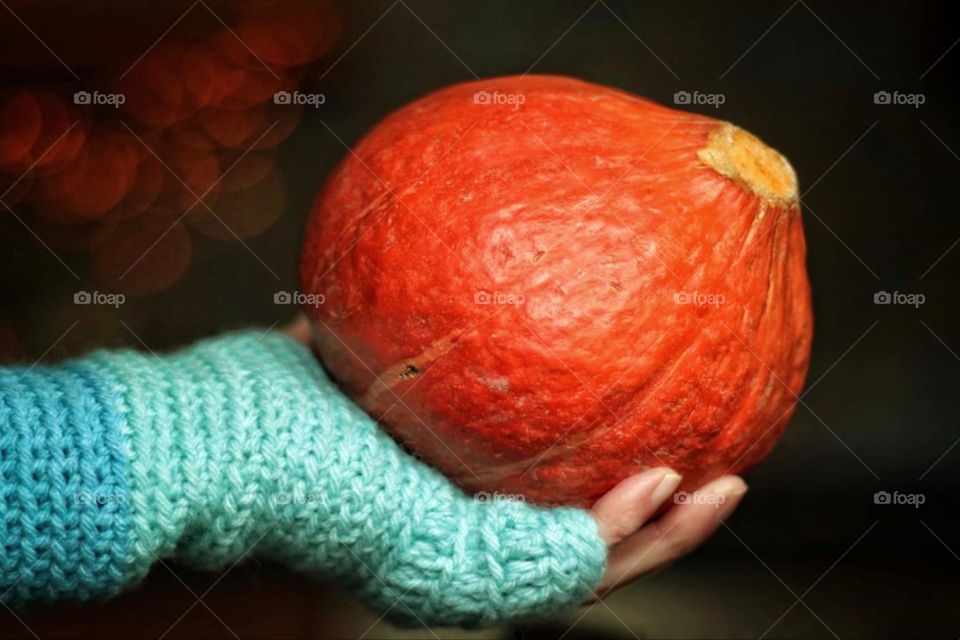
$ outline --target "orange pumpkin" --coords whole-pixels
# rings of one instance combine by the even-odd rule
[[[744,130],[702,115],[677,111],[617,90],[563,77],[525,76],[485,80],[452,86],[412,103],[384,119],[348,154],[326,183],[313,206],[302,264],[302,289],[310,294],[318,349],[325,365],[353,398],[411,450],[471,491],[519,495],[540,503],[588,505],[626,476],[662,464],[682,472],[687,491],[725,472],[741,472],[767,455],[785,427],[806,374],[812,334],[811,305],[796,177],[786,159]]]

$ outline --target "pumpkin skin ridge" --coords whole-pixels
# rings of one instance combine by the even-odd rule
[[[803,269],[803,259],[788,254],[804,251],[799,216],[787,207],[759,206],[757,196],[742,185],[721,176],[696,161],[695,152],[720,122],[701,116],[683,114],[618,91],[604,89],[577,81],[551,77],[548,84],[528,93],[528,104],[541,91],[557,91],[565,96],[562,101],[576,102],[581,94],[599,93],[601,97],[592,102],[606,103],[606,111],[595,117],[601,120],[623,100],[642,105],[637,119],[686,128],[690,133],[675,140],[671,132],[662,133],[667,148],[650,152],[656,161],[634,155],[626,165],[601,167],[600,181],[580,191],[580,213],[567,224],[566,233],[557,233],[544,240],[533,232],[529,243],[510,241],[500,246],[513,253],[503,259],[501,275],[504,279],[493,278],[490,282],[519,289],[528,293],[535,290],[542,293],[545,285],[534,278],[542,261],[557,269],[566,247],[565,237],[573,236],[573,243],[584,243],[590,256],[599,256],[604,253],[593,244],[607,238],[615,250],[607,265],[590,264],[591,274],[578,280],[561,268],[556,278],[579,291],[594,283],[600,296],[608,295],[599,289],[605,274],[629,274],[627,255],[640,256],[640,241],[654,237],[658,242],[652,254],[664,265],[658,268],[648,254],[633,267],[644,284],[618,282],[627,292],[613,294],[607,301],[624,300],[634,291],[670,290],[698,286],[701,291],[716,287],[729,295],[736,291],[725,279],[727,271],[745,269],[749,286],[767,280],[761,306],[754,299],[748,305],[734,299],[732,305],[744,307],[740,313],[707,311],[704,317],[694,305],[673,312],[680,324],[673,323],[673,334],[666,330],[671,323],[663,324],[663,336],[655,340],[637,329],[628,329],[623,338],[638,334],[647,340],[637,344],[637,353],[622,354],[599,366],[601,384],[596,384],[588,358],[572,342],[555,343],[559,330],[554,321],[543,327],[539,322],[549,310],[548,300],[528,300],[527,304],[540,305],[539,317],[532,317],[530,308],[505,309],[495,317],[486,317],[468,305],[457,326],[455,313],[443,320],[449,309],[440,298],[440,308],[430,307],[430,315],[440,314],[440,321],[423,314],[422,305],[409,310],[414,319],[401,321],[387,318],[384,322],[398,328],[377,329],[370,320],[356,322],[358,316],[378,317],[376,309],[400,309],[393,301],[403,298],[403,292],[389,283],[378,285],[359,298],[355,292],[345,304],[317,311],[317,320],[325,324],[317,330],[321,357],[334,376],[356,400],[378,383],[366,372],[349,370],[362,368],[332,338],[322,335],[333,330],[375,372],[374,377],[389,374],[384,378],[391,392],[380,392],[383,405],[361,401],[362,405],[413,451],[458,481],[468,490],[475,488],[470,474],[447,454],[434,452],[435,439],[428,435],[424,441],[423,426],[435,431],[436,436],[450,445],[453,456],[470,462],[483,478],[492,474],[482,470],[493,466],[508,470],[531,460],[549,461],[570,454],[565,445],[596,445],[609,434],[629,427],[635,413],[642,414],[648,404],[670,403],[670,398],[658,396],[663,386],[670,386],[676,369],[709,353],[720,354],[738,350],[737,338],[723,337],[701,338],[701,326],[723,317],[744,341],[765,356],[758,362],[749,362],[741,352],[739,361],[726,366],[714,365],[703,376],[686,377],[690,392],[710,382],[709,377],[730,370],[740,381],[737,402],[703,398],[704,403],[720,402],[715,408],[699,408],[696,397],[685,399],[686,404],[663,414],[664,407],[656,407],[654,418],[668,420],[668,416],[685,415],[684,421],[699,421],[718,412],[730,418],[718,428],[695,426],[692,432],[681,424],[672,431],[655,432],[642,425],[633,427],[637,438],[651,437],[649,449],[672,440],[676,449],[687,447],[706,449],[716,446],[740,447],[731,455],[752,463],[756,452],[774,444],[767,434],[781,431],[793,409],[789,408],[782,419],[755,427],[763,442],[739,441],[725,432],[745,429],[737,423],[750,413],[753,401],[760,401],[768,421],[792,403],[783,390],[798,393],[806,372],[806,358],[812,326],[809,316],[809,290]],[[407,167],[399,171],[400,177],[384,174],[370,157],[377,154],[364,146],[368,140],[391,139],[392,135],[408,136],[399,146],[410,145],[409,136],[416,139],[418,133],[406,131],[372,138],[373,131],[356,146],[357,158],[347,157],[318,197],[310,224],[314,227],[330,226],[332,230],[317,232],[328,241],[308,243],[303,264],[303,280],[311,291],[338,292],[352,281],[346,274],[375,279],[378,273],[399,273],[386,266],[402,264],[390,256],[405,229],[418,228],[418,222],[402,219],[414,211],[424,214],[425,225],[436,219],[444,223],[432,229],[457,255],[451,256],[421,228],[418,233],[426,238],[419,247],[434,246],[434,254],[414,269],[441,271],[440,265],[462,260],[452,281],[483,283],[486,271],[479,277],[471,274],[494,264],[472,262],[470,253],[483,246],[474,236],[484,225],[465,228],[455,216],[435,216],[428,206],[442,181],[436,178],[445,171],[443,154],[436,168],[429,164],[425,175],[418,174],[401,181]],[[742,243],[736,254],[724,253],[725,261],[711,254],[709,235],[694,243],[692,237],[671,236],[684,226],[668,218],[680,215],[704,215],[674,207],[676,186],[670,187],[662,197],[667,205],[640,195],[640,211],[617,210],[617,216],[629,221],[607,219],[608,225],[603,225],[602,207],[616,208],[645,190],[655,192],[666,182],[680,183],[693,181],[694,200],[684,200],[701,208],[749,210],[751,201],[756,205],[749,223],[741,217],[735,225]],[[540,360],[542,376],[559,378],[547,381],[546,398],[562,397],[565,384],[571,397],[568,402],[534,411],[538,415],[534,422],[516,425],[518,413],[499,414],[496,394],[473,397],[462,408],[468,417],[489,401],[491,417],[477,422],[473,432],[468,420],[456,425],[455,399],[487,384],[499,385],[500,371],[511,371],[516,364],[523,377],[537,364],[523,359]],[[524,474],[522,492],[535,502],[588,504],[626,473],[644,468],[642,463],[623,462],[616,470],[604,471],[602,462],[588,472],[577,489],[576,469],[565,477],[552,468],[531,470]],[[376,129],[402,121],[412,112],[443,112],[443,104],[425,107],[432,97],[442,93],[446,99],[468,97],[475,87],[518,86],[516,79],[493,79],[455,86],[430,95],[388,117]],[[366,181],[367,186],[351,186],[354,201],[362,203],[365,193],[386,204],[383,211],[369,205],[360,218],[351,218],[343,206],[330,218],[330,206],[342,197],[338,183],[357,179],[358,173],[367,171],[358,161],[383,178],[383,183]],[[578,190],[578,180],[548,154],[534,154],[539,159],[530,171],[562,172],[568,184],[561,185],[559,202],[568,202]],[[481,124],[469,129],[472,116],[451,129],[446,141],[455,140],[468,147],[479,145],[491,134],[480,131]],[[355,241],[357,252],[368,251],[371,255],[381,251],[386,263],[375,265],[365,258],[347,255],[330,264],[346,238]],[[476,351],[481,358],[475,362],[477,373],[451,374],[449,358],[463,365],[470,364],[464,353]],[[533,399],[538,388],[528,380],[508,388],[518,401]],[[412,360],[420,372],[412,379],[392,380],[389,372]],[[510,112],[501,121],[517,123],[525,117],[534,125],[532,133],[544,135],[536,124],[544,117]],[[618,326],[571,316],[563,319],[569,332],[580,326]],[[407,348],[385,348],[377,345],[395,342],[407,331],[424,337],[406,342]],[[518,486],[518,479],[506,477],[482,488],[512,490]],[[524,162],[491,162],[486,170],[497,172],[496,166],[520,173]],[[535,228],[540,215],[525,219],[521,210],[512,220],[524,220],[517,229]],[[517,354],[490,353],[514,348],[513,342],[501,343],[510,330],[523,335],[515,338]],[[441,354],[427,362],[417,358],[438,343],[444,346]],[[472,185],[469,174],[446,175],[450,184]],[[696,460],[686,470],[684,485],[691,489],[696,478]],[[604,344],[594,344],[592,359],[604,359],[611,349]],[[496,230],[516,223],[496,225],[489,211],[477,217]],[[546,355],[534,346],[538,339],[550,344],[558,353]],[[547,138],[550,149],[557,154],[577,153]],[[714,226],[714,231],[724,244],[730,244],[731,231]],[[511,198],[496,198],[498,191],[507,187],[493,179],[493,205]],[[785,346],[783,338],[770,340],[770,333],[800,336]],[[530,206],[551,200],[550,194],[526,199]],[[588,165],[582,158],[570,160],[574,173]],[[688,247],[700,247],[692,253],[703,256],[706,266],[688,256]],[[419,420],[412,419],[398,398],[405,398]],[[497,429],[501,435],[489,437],[495,424],[513,424],[509,429]],[[772,374],[781,380],[770,393],[765,392]],[[592,425],[603,422],[604,413],[617,419],[591,431]],[[443,144],[431,142],[444,150],[430,153],[457,155]],[[532,259],[547,240],[554,241],[538,258]],[[633,173],[649,173],[651,165],[657,167],[655,173],[634,179]],[[554,356],[570,370],[565,373],[550,359]],[[553,447],[548,442],[548,427],[553,420]],[[330,220],[338,218],[349,223],[338,229]],[[705,458],[699,461],[712,470],[717,464]],[[659,366],[654,367],[647,361],[660,354]],[[452,187],[447,197],[456,200],[458,187]],[[748,271],[753,268],[764,268],[766,277]],[[768,258],[757,255],[757,248],[767,248]],[[444,287],[445,275],[438,272],[438,284]],[[534,76],[523,81],[538,83],[543,78]],[[655,265],[651,271],[641,271],[642,264]],[[694,314],[693,320],[681,318],[681,312]],[[528,324],[536,336],[532,338],[522,324]],[[617,408],[616,412],[602,407],[605,402]],[[545,219],[556,221],[560,216],[555,212]],[[469,217],[471,208],[456,213]],[[771,300],[780,302],[768,313]],[[583,424],[571,424],[582,420],[573,414],[580,411]],[[657,328],[648,328],[646,334],[658,333]],[[583,233],[598,233],[597,240]],[[756,267],[748,267],[747,262],[760,262]],[[486,333],[486,340],[477,336],[478,331]],[[385,407],[390,415],[377,415]],[[776,361],[771,367],[765,363],[771,358]],[[591,408],[600,397],[599,409]],[[581,385],[591,394],[577,391]],[[471,167],[476,174],[484,167]],[[588,340],[586,352],[593,351]],[[622,399],[630,400],[621,409]],[[799,297],[806,300],[782,301]],[[657,142],[655,134],[647,140]],[[385,238],[389,243],[376,245]],[[799,232],[800,245],[794,237]],[[584,314],[592,307],[587,303]],[[492,108],[485,113],[498,113]],[[664,267],[676,274],[667,274]]]

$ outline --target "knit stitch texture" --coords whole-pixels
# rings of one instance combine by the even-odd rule
[[[112,399],[102,379],[83,367],[68,365],[58,368],[0,368],[0,567],[0,595],[4,602],[51,601],[67,598],[87,599],[112,594],[125,584],[130,541],[127,475]]]
[[[607,551],[588,512],[576,509],[545,509],[510,500],[482,502],[465,495],[439,473],[412,458],[333,385],[308,349],[279,333],[242,332],[217,338],[162,358],[134,352],[101,352],[56,370],[41,370],[13,384],[17,371],[8,369],[0,382],[0,468],[4,484],[0,514],[5,553],[0,569],[0,592],[16,582],[31,557],[51,557],[41,573],[14,587],[30,600],[35,595],[87,597],[108,593],[142,578],[156,558],[174,558],[208,570],[225,567],[249,553],[277,559],[297,569],[340,578],[367,602],[403,623],[486,626],[512,619],[555,614],[581,601],[602,576]],[[92,510],[62,499],[83,488],[62,478],[55,448],[65,438],[78,442],[71,464],[94,472],[96,492],[127,497]],[[23,528],[21,513],[42,508],[39,496],[51,497],[62,513],[26,516],[31,529]],[[38,537],[35,530],[41,520],[69,534]],[[86,396],[66,387],[67,378],[84,381]],[[29,549],[8,557],[6,549]],[[23,396],[29,409],[16,406]]]

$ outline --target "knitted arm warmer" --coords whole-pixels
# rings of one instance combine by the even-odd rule
[[[226,566],[250,552],[282,561],[294,568],[339,577],[374,606],[405,623],[485,626],[516,618],[552,614],[580,602],[603,575],[606,551],[592,518],[583,510],[538,508],[515,501],[480,502],[463,494],[439,473],[412,458],[333,385],[308,350],[283,334],[243,332],[209,340],[163,358],[134,352],[103,352],[53,368],[0,368],[0,597],[6,603],[110,596],[142,578],[157,558],[174,558],[209,570]]]

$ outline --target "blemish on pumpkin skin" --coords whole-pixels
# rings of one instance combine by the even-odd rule
[[[416,378],[420,373],[420,369],[412,364],[407,364],[405,369],[398,375],[399,378],[405,380]]]
[[[357,402],[362,407],[373,413],[382,395],[400,383],[420,376],[422,371],[438,358],[446,354],[463,336],[459,331],[453,331],[436,340],[425,348],[420,354],[409,356],[374,375],[374,380],[364,393],[360,395]]]

